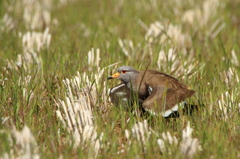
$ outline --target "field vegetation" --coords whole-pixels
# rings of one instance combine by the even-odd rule
[[[137,1],[125,0],[104,0],[100,1],[88,0],[0,0],[0,159],[19,158],[29,159],[46,158],[176,158],[217,158],[231,159],[240,158],[240,45],[240,0],[205,0],[201,1],[193,0],[141,0]],[[112,104],[109,98],[109,90],[120,82],[116,80],[107,81],[107,77],[116,71],[118,66],[128,65],[140,70],[149,69],[161,71],[177,78],[197,93],[187,101],[198,105],[198,110],[191,115],[183,115],[180,109],[181,118],[173,119],[165,119],[159,116],[138,116],[135,112],[127,111]]]

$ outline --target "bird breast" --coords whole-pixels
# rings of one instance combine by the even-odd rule
[[[134,93],[138,95],[138,99],[139,98],[143,100],[146,99],[149,95],[149,89],[144,82],[134,81],[130,82],[127,84],[128,89],[129,88]],[[133,85],[130,83],[134,82],[135,84]]]

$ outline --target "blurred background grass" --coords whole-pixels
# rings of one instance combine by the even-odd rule
[[[6,134],[10,134],[10,125],[14,124],[19,131],[26,125],[30,128],[38,144],[39,154],[42,158],[64,158],[91,157],[92,150],[87,147],[74,149],[72,145],[65,141],[72,137],[64,128],[56,115],[57,106],[53,100],[64,99],[66,89],[62,80],[75,76],[77,72],[91,74],[98,74],[97,67],[91,67],[88,62],[88,53],[92,48],[100,50],[100,68],[106,67],[117,62],[122,62],[117,66],[128,65],[143,70],[149,65],[149,69],[161,71],[176,77],[197,92],[192,101],[196,103],[202,103],[206,106],[200,108],[199,112],[190,117],[184,116],[179,119],[166,121],[157,116],[154,122],[148,121],[154,131],[160,134],[167,131],[179,138],[187,121],[191,121],[194,131],[193,136],[199,139],[202,149],[193,158],[240,158],[240,104],[239,92],[240,26],[240,2],[236,0],[212,0],[198,1],[194,0],[180,1],[170,0],[166,1],[144,0],[137,1],[115,0],[111,1],[107,0],[101,1],[86,0],[58,1],[32,1],[39,4],[40,8],[49,12],[51,18],[50,23],[38,21],[36,28],[29,28],[23,17],[26,0],[2,0],[0,4],[0,113],[1,118],[11,117],[11,124],[4,124],[0,122],[0,129],[8,133],[1,133],[0,157],[4,152],[9,152],[11,147],[6,138]],[[177,158],[184,158],[172,147],[172,153],[161,153],[156,145],[156,136],[150,138],[147,147],[147,151],[143,151],[144,147],[133,140],[128,150],[122,147],[126,142],[124,129],[130,129],[139,120],[143,120],[118,108],[109,106],[105,112],[97,108],[93,108],[94,120],[98,132],[104,132],[99,158]],[[21,34],[34,31],[43,32],[47,27],[51,36],[51,41],[49,47],[44,47],[37,52],[37,59],[29,65],[24,60],[22,65],[17,64],[18,56],[24,54],[24,49]],[[154,22],[158,22],[164,26],[164,31],[156,36],[149,36],[154,40],[150,42],[146,35]],[[183,16],[187,11],[200,9],[203,16],[192,23],[184,21]],[[103,90],[103,83],[110,74],[116,71],[113,66],[106,69],[99,82],[101,86],[97,91],[100,95]],[[170,56],[169,49],[174,49],[175,60],[158,61],[160,51],[164,51],[166,57]],[[178,32],[166,33],[171,26],[178,28],[182,34],[192,42],[182,40]],[[107,83],[106,87],[110,88],[119,81],[112,81]],[[226,108],[226,114],[219,106],[219,101],[223,103]],[[11,18],[11,24],[3,20],[6,14]],[[119,42],[124,42],[125,47],[129,54],[128,56]],[[100,98],[95,105],[101,105],[104,101]],[[175,70],[173,66],[183,68],[183,71]],[[205,2],[212,2],[208,5],[204,11]],[[161,41],[162,35],[167,35],[165,40]],[[121,149],[125,149],[123,153],[116,153]],[[230,96],[224,96],[225,92],[229,92]],[[32,76],[27,83],[27,76]],[[176,60],[180,65],[175,66]],[[189,69],[192,63],[194,67]],[[24,69],[24,62],[27,66]]]

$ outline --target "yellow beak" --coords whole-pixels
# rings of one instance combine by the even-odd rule
[[[114,74],[111,76],[107,78],[109,79],[116,78],[120,76],[120,73],[118,72]]]

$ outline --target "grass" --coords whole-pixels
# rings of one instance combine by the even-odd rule
[[[239,93],[240,55],[239,38],[240,21],[239,2],[234,0],[226,1],[221,0],[189,1],[155,1],[151,0],[131,1],[116,1],[67,0],[65,4],[60,1],[36,1],[30,4],[15,0],[0,2],[0,139],[0,158],[8,158],[25,157],[31,151],[29,158],[138,158],[231,158],[240,158],[240,102]],[[117,66],[128,65],[143,71],[149,64],[149,69],[157,70],[172,75],[197,92],[189,101],[199,104],[199,111],[190,116],[182,116],[177,119],[166,120],[157,116],[149,118],[139,117],[132,113],[112,105],[109,99],[107,90],[118,83],[118,80],[106,81],[107,77],[116,71]],[[63,120],[67,123],[67,115],[59,100],[65,102],[67,109],[74,108],[79,101],[84,102],[85,98],[91,108],[90,110],[81,105],[93,118],[87,118],[94,124],[83,123],[83,127],[77,123],[78,129],[70,128],[74,123],[64,125]],[[181,143],[184,143],[183,132],[190,127],[194,130],[188,139],[194,139],[198,141],[197,147],[190,144],[189,149],[197,149],[191,157],[181,151]],[[167,132],[178,140],[177,144],[171,144],[170,139],[163,137]],[[24,36],[27,32],[34,33],[42,33],[28,38],[26,42],[22,42]],[[50,45],[45,37],[41,37],[46,28],[49,28]],[[74,113],[68,112],[72,122],[80,117]],[[165,143],[165,149],[160,149],[158,142],[160,138]],[[38,19],[36,23],[23,15]],[[140,124],[147,121],[144,132]],[[84,135],[84,131],[91,133],[89,139]],[[67,79],[71,80],[69,86],[63,83]],[[57,114],[57,110],[63,115],[62,121]],[[90,59],[89,52],[93,53],[95,59]],[[100,60],[96,57],[98,48],[100,53]],[[66,96],[70,98],[71,104],[67,104]],[[107,67],[117,62],[121,62],[115,66]],[[80,83],[76,84],[73,81],[81,79]],[[138,130],[142,136],[138,139]],[[46,14],[51,15],[49,21]],[[95,149],[98,141],[100,146]],[[35,42],[38,37],[43,45],[39,41]],[[76,140],[82,141],[77,145]],[[99,70],[104,69],[102,75]],[[129,131],[129,138],[125,135]],[[27,149],[29,143],[31,150]]]

